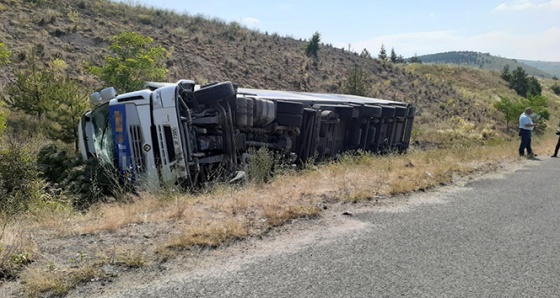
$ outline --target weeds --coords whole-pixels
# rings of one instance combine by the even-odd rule
[[[45,268],[35,268],[32,270],[27,270],[22,274],[22,278],[26,285],[25,292],[29,297],[48,296],[61,296],[67,294],[71,289],[75,288],[78,284],[92,280],[99,276],[103,275],[97,267],[89,264],[77,267],[67,268],[59,268],[52,264],[51,264]]]
[[[247,160],[247,173],[251,182],[255,183],[264,183],[270,180],[275,162],[275,157],[273,152],[264,147],[257,149],[251,148],[247,151],[249,156]]]
[[[19,227],[15,227],[3,231],[2,239],[0,237],[0,279],[15,279],[23,268],[34,261],[33,254],[35,251],[35,247],[33,241],[25,232],[23,228]]]

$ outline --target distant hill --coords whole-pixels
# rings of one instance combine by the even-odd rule
[[[512,59],[494,56],[488,53],[484,53],[467,51],[454,51],[418,56],[418,57],[423,63],[446,64],[452,64],[490,70],[502,71],[505,66],[509,64],[510,71],[520,66],[526,71],[528,75],[537,77],[551,79],[553,75],[560,76],[560,63],[548,62],[542,62]],[[558,73],[548,72],[555,69]]]
[[[560,62],[547,62],[541,61],[521,60],[517,60],[523,63],[534,67],[539,69],[556,76],[556,77],[560,78]]]

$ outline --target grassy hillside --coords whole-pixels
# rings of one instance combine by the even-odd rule
[[[86,0],[76,1],[64,0],[42,1],[18,0],[0,0],[0,12],[6,21],[0,29],[0,39],[12,52],[12,64],[0,69],[0,83],[6,84],[12,73],[20,64],[25,52],[33,47],[41,56],[45,64],[55,58],[64,59],[68,65],[68,74],[83,81],[84,88],[94,90],[104,84],[83,70],[83,62],[97,63],[105,53],[112,37],[124,31],[133,31],[152,38],[164,47],[173,51],[167,63],[169,69],[168,80],[173,81],[183,78],[194,79],[199,82],[230,80],[244,87],[339,93],[347,71],[357,64],[367,73],[367,82],[370,87],[370,96],[414,103],[427,113],[420,113],[417,121],[419,125],[459,115],[476,122],[489,107],[472,106],[466,109],[471,99],[445,81],[435,81],[410,71],[405,67],[396,67],[390,63],[361,57],[355,53],[323,44],[319,51],[319,60],[307,58],[304,52],[305,41],[249,30],[234,22],[229,24],[217,19],[211,20],[201,16],[180,15],[170,11],[139,6],[130,6],[105,0]],[[451,100],[461,104],[449,105],[444,111],[439,107]]]
[[[555,63],[543,62],[538,64],[532,63],[526,63],[521,60],[519,60],[493,56],[488,53],[484,53],[464,51],[454,51],[450,52],[440,53],[418,56],[421,61],[425,63],[446,64],[451,64],[465,66],[475,68],[500,71],[507,65],[509,65],[510,70],[521,67],[531,76],[542,78],[552,78],[553,74],[546,71],[542,68],[550,69]]]

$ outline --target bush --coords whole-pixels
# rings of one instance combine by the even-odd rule
[[[31,203],[38,201],[43,197],[44,191],[45,183],[39,176],[39,172],[37,169],[34,156],[24,149],[15,147],[8,150],[4,150],[0,151],[0,212],[5,219],[19,214],[28,210]]]
[[[557,95],[560,95],[560,85],[556,84],[554,84],[554,85],[549,88]]]
[[[131,187],[119,179],[119,175],[113,167],[99,165],[96,160],[91,160],[84,162],[74,153],[55,144],[50,144],[41,148],[37,158],[37,162],[41,171],[41,177],[51,184],[52,188],[61,188],[64,192],[73,195],[72,203],[75,208],[82,210],[100,201],[117,200],[121,201],[126,200],[128,192],[132,191]]]
[[[256,149],[250,148],[248,154],[249,152],[249,157],[247,161],[247,173],[250,180],[257,183],[264,183],[270,180],[272,176],[273,171],[273,167],[275,163],[274,153],[266,148],[262,148]]]
[[[66,150],[62,149],[55,144],[50,144],[41,148],[38,154],[37,159],[38,166],[41,171],[41,176],[49,182],[55,184],[63,182],[67,177],[70,169],[78,165],[77,157],[72,155]]]
[[[74,207],[78,209],[83,210],[98,202],[119,201],[127,201],[129,197],[129,193],[133,191],[131,184],[122,181],[116,169],[107,165],[102,165],[93,159],[80,164],[68,170],[68,174],[63,183],[68,191],[75,195],[73,202]]]

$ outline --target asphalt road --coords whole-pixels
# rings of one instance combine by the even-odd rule
[[[487,177],[467,183],[463,186],[447,188],[439,191],[417,194],[386,204],[356,207],[347,216],[338,211],[308,229],[296,227],[269,239],[259,240],[229,256],[225,254],[203,268],[178,270],[172,275],[141,282],[130,288],[106,292],[107,297],[122,297],[560,297],[560,167],[560,159],[545,159],[541,161],[530,161],[521,168],[498,177]]]

